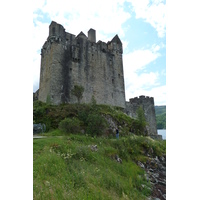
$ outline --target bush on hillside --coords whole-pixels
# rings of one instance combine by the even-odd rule
[[[59,129],[63,131],[65,133],[79,133],[80,131],[80,124],[81,124],[80,120],[79,120],[76,118],[66,118],[60,122],[59,125]]]
[[[107,125],[106,121],[101,115],[95,114],[92,114],[94,113],[88,115],[87,120],[88,125],[86,131],[86,133],[92,136],[99,136],[106,132],[105,131],[107,127]]]

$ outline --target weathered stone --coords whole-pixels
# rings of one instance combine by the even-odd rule
[[[90,147],[92,151],[98,151],[97,146],[98,145],[91,145]]]
[[[66,32],[62,25],[52,22],[49,27],[49,36],[42,49],[39,96],[39,100],[46,102],[47,97],[51,99],[52,104],[69,103],[77,103],[77,98],[70,93],[74,85],[80,85],[84,87],[82,102],[86,103],[90,103],[93,95],[98,104],[106,104],[125,108],[125,95],[122,56],[122,44],[118,36],[115,36],[111,42],[105,43],[100,41],[96,44],[96,35],[95,30],[90,29],[88,33],[88,37],[82,32],[76,37],[71,34]]]
[[[137,108],[142,104],[145,114],[146,120],[148,124],[146,128],[147,132],[147,135],[151,135],[156,136],[157,134],[154,101],[153,97],[148,97],[142,96],[130,99],[130,102],[125,102],[125,94],[123,66],[123,47],[121,41],[117,34],[111,41],[106,43],[101,41],[96,42],[96,32],[93,28],[88,31],[88,37],[82,32],[76,36],[70,33],[66,32],[63,26],[53,21],[52,21],[49,27],[49,35],[41,50],[41,60],[40,75],[39,94],[38,91],[34,95],[34,99],[53,104],[70,103],[76,103],[77,99],[71,92],[75,85],[79,85],[84,87],[83,96],[80,103],[90,103],[93,96],[98,104],[103,104],[120,107],[124,109],[124,112],[133,117],[135,117]],[[116,129],[116,125],[112,124],[112,129]]]
[[[140,167],[144,169],[145,168],[144,164],[139,161],[137,163]]]
[[[116,155],[115,156],[115,160],[120,163],[122,163],[122,159],[118,157],[120,156]]]
[[[136,118],[137,117],[137,113],[136,111],[141,105],[144,111],[145,116],[147,123],[146,130],[147,128],[147,133],[149,136],[154,135],[152,136],[156,135],[157,136],[156,118],[155,111],[154,103],[154,99],[155,98],[146,96],[141,95],[141,96],[129,99],[129,102],[126,102],[126,106],[125,111],[129,116]],[[155,139],[154,137],[153,139]]]
[[[155,156],[157,157],[153,158],[149,157],[149,158],[145,164],[145,168],[144,169],[144,164],[138,161],[137,164],[146,171],[146,172],[145,176],[146,180],[150,181],[150,182],[152,186],[152,194],[150,198],[147,199],[151,200],[156,199],[165,200],[166,198],[166,158],[165,156],[159,157]]]
[[[44,133],[46,130],[46,125],[44,124],[38,123],[40,124],[33,124],[33,134],[42,133]]]

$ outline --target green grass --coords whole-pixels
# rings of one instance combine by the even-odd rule
[[[153,149],[154,154],[159,155],[165,154],[165,148],[166,144],[162,141],[155,141],[146,137],[135,136],[120,138],[119,140],[113,139],[106,139],[102,137],[93,138],[85,135],[80,135],[71,134],[61,137],[51,137],[40,139],[34,139],[33,144],[33,195],[34,199],[103,199],[138,199],[136,200],[145,199],[151,194],[150,185],[145,178],[143,170],[135,164],[137,160],[145,161],[147,159],[144,152],[149,150],[149,147]],[[114,158],[116,154],[123,160],[121,164],[116,162]],[[93,145],[96,144],[98,148],[97,152],[91,151],[90,145]],[[58,130],[54,130],[48,134],[51,135],[59,135],[60,131]],[[142,185],[146,185],[143,189]]]

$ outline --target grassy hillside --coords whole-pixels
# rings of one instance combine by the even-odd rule
[[[129,132],[133,132],[136,134],[140,135],[144,133],[143,128],[145,123],[141,123],[138,119],[131,118],[122,112],[120,108],[115,108],[110,106],[102,105],[96,105],[95,103],[91,104],[73,104],[53,105],[49,105],[40,101],[36,101],[33,105],[33,117],[34,123],[42,123],[46,124],[47,131],[64,127],[66,130],[66,125],[68,126],[67,128],[68,132],[83,132],[93,136],[96,135],[104,135],[111,136],[116,133],[112,129],[118,127],[120,130],[120,134],[125,136],[129,134]]]
[[[126,115],[118,108],[114,108],[109,106],[92,104],[65,104],[57,106],[51,105],[36,101],[33,106],[33,117],[34,123],[45,123],[47,127],[46,138],[40,139],[34,139],[33,144],[33,198],[36,199],[95,199],[133,199],[142,200],[152,195],[155,191],[147,177],[144,169],[139,166],[138,162],[144,163],[146,166],[154,160],[166,155],[166,141],[156,141],[148,137],[141,136],[144,132],[139,120],[133,119]],[[112,128],[116,126],[119,128],[120,136],[118,141]]]
[[[166,129],[166,106],[155,106],[156,119],[157,123],[157,129]]]
[[[152,188],[151,183],[147,181],[144,170],[137,165],[138,160],[144,163],[150,158],[146,156],[147,152],[151,157],[165,155],[166,147],[165,141],[155,141],[147,137],[137,136],[130,136],[118,139],[107,139],[103,137],[92,137],[84,135],[70,134],[62,137],[63,138],[50,137],[43,139],[34,139],[33,150],[33,199],[105,199],[138,199],[136,200],[145,199],[151,195]],[[116,154],[122,161],[122,163],[115,161]],[[92,150],[92,145],[97,145],[97,149]],[[59,130],[54,130],[54,132],[59,132]]]

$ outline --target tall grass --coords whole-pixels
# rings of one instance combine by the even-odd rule
[[[136,160],[145,157],[144,151],[148,151],[149,148],[154,148],[154,153],[160,155],[165,153],[165,144],[143,137],[132,137],[122,138],[119,140],[101,138],[103,137],[94,138],[82,135],[76,135],[68,135],[61,138],[52,137],[38,140],[34,138],[33,153],[34,151],[33,172],[33,195],[34,199],[139,199],[146,199],[151,193],[150,185],[144,175],[144,171],[136,165]],[[122,164],[118,163],[113,157],[117,154],[122,160]],[[97,144],[98,151],[91,151],[91,145]],[[145,184],[145,188],[141,186]]]

